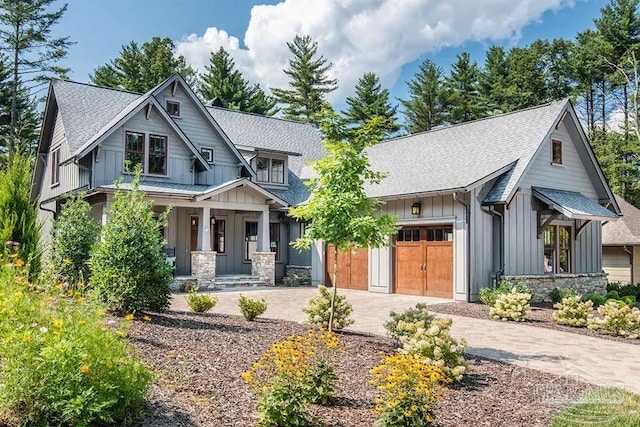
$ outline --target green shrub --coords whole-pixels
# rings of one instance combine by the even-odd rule
[[[577,296],[578,295],[576,291],[572,289],[568,288],[563,289],[555,288],[547,294],[553,304],[560,303],[564,298]]]
[[[320,294],[309,299],[308,304],[302,309],[307,315],[306,323],[314,324],[322,327],[328,330],[330,316],[331,298],[331,293],[325,286],[317,286]],[[335,302],[333,324],[333,329],[341,329],[354,323],[354,320],[350,317],[352,312],[352,305],[346,301],[346,295],[337,294]]]
[[[588,328],[592,330],[600,331],[607,334],[616,335],[631,339],[637,339],[640,335],[640,310],[636,307],[632,308],[620,301],[609,300],[602,306],[598,308],[598,312],[602,317],[598,317],[590,315],[588,319]]]
[[[635,296],[629,295],[625,295],[627,296],[621,296],[621,301],[622,301],[626,304],[631,307],[636,307],[637,305],[637,301]]]
[[[90,276],[88,262],[90,253],[99,236],[101,226],[91,217],[91,206],[80,196],[71,196],[63,206],[57,221],[53,225],[51,232],[51,244],[50,253],[53,272],[60,281],[73,283],[88,280]]]
[[[198,287],[191,289],[186,297],[189,307],[193,312],[202,313],[207,312],[217,304],[218,299],[214,297],[207,295],[198,293]]]
[[[619,288],[618,292],[621,297],[628,296],[635,296],[637,301],[640,297],[640,283],[635,285],[629,284],[628,284]]]
[[[17,276],[15,271],[3,272],[0,283],[0,425],[54,425],[75,426],[100,425],[107,423],[121,425],[138,415],[152,380],[152,372],[138,360],[132,347],[123,338],[128,321],[123,321],[118,327],[117,322],[104,319],[104,311],[92,301],[81,298],[72,299],[29,290],[26,276]]]
[[[506,294],[510,292],[515,288],[518,293],[527,293],[533,296],[533,293],[524,283],[520,282],[514,284],[511,282],[503,279],[495,289],[489,288],[484,288],[480,290],[479,297],[481,301],[484,304],[490,307],[493,307],[500,296]]]
[[[161,226],[166,224],[166,211],[157,220],[152,209],[153,201],[145,201],[145,193],[139,190],[139,168],[136,176],[133,180],[130,191],[116,191],[112,206],[107,213],[107,221],[102,230],[102,237],[93,248],[89,263],[91,272],[90,285],[100,300],[106,303],[109,310],[118,313],[136,312],[143,309],[160,310],[166,308],[170,302],[170,283],[172,279],[171,269],[162,250],[164,241],[158,231]]]
[[[567,325],[577,327],[583,327],[587,325],[588,315],[593,311],[593,302],[589,301],[581,302],[579,296],[571,296],[567,297],[564,297],[560,303],[553,304],[557,311],[552,312],[552,320],[557,323],[563,325]]]
[[[592,302],[594,307],[596,308],[604,304],[606,301],[605,297],[599,294],[595,293],[588,293],[584,298],[585,301],[590,301]]]
[[[610,290],[612,291],[608,291],[605,297],[605,300],[616,299],[614,300],[619,300],[620,298],[618,291],[614,290]]]
[[[607,293],[611,291],[620,291],[620,290],[622,286],[621,282],[608,282],[606,286],[606,291]]]
[[[493,306],[490,310],[490,315],[493,319],[506,321],[509,320],[520,322],[524,322],[526,314],[531,312],[529,302],[533,294],[520,292],[514,287],[511,292],[500,295]]]
[[[428,313],[427,306],[425,303],[418,303],[415,307],[407,309],[401,313],[397,313],[393,311],[390,312],[391,319],[384,323],[385,328],[391,337],[399,341],[402,336],[407,336],[415,334],[415,323],[422,320],[424,328],[429,328],[432,320],[436,317]]]
[[[267,302],[263,299],[260,300],[256,299],[251,299],[240,295],[238,304],[240,308],[242,314],[247,320],[252,321],[256,318],[264,313],[267,309]]]

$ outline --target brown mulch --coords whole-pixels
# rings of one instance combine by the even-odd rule
[[[252,426],[256,425],[254,396],[240,377],[271,343],[293,334],[304,333],[309,327],[295,323],[266,319],[249,322],[238,316],[167,312],[153,314],[150,322],[134,321],[129,334],[142,359],[157,372],[156,379],[148,400],[145,419],[138,423],[137,427],[158,426]],[[550,418],[590,385],[573,380],[473,356],[473,365],[461,383],[451,388],[436,408],[436,426],[547,426]],[[376,394],[369,382],[368,370],[380,361],[380,352],[394,352],[395,344],[390,338],[343,331],[339,336],[346,352],[339,359],[337,396],[330,407],[313,407],[311,411],[330,427],[372,427],[375,419],[371,412]]]
[[[609,335],[588,329],[589,328],[578,328],[565,325],[560,325],[554,322],[551,317],[553,310],[551,303],[531,304],[531,313],[527,315],[525,322],[510,322],[514,324],[534,326],[539,327],[595,337],[603,339],[640,345],[640,339],[627,339],[623,337]],[[445,303],[429,305],[428,310],[436,313],[469,317],[488,320],[492,320],[489,314],[489,307],[481,303],[453,302]]]

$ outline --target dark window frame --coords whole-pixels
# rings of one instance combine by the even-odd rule
[[[207,163],[213,163],[214,161],[214,148],[204,147],[202,148],[201,149],[201,154]]]
[[[258,182],[262,182],[266,183],[270,182],[271,175],[270,173],[271,163],[269,158],[263,157],[257,157],[256,160],[256,179]],[[266,168],[261,170],[258,163],[262,161],[266,161]],[[262,171],[266,171],[267,177],[266,175],[266,179],[262,179],[261,177],[261,173]]]
[[[270,165],[271,163],[270,172],[270,178],[272,183],[277,184],[284,184],[285,182],[285,161],[282,159],[270,159]],[[282,170],[280,171],[276,174],[274,168],[275,161],[282,164]],[[280,180],[276,180],[276,176],[278,179]]]
[[[552,140],[552,164],[560,165],[563,164],[562,147],[562,141],[560,140]]]
[[[166,176],[168,171],[168,137],[164,135],[153,134],[149,134],[148,139],[149,146],[147,159],[147,168],[148,174],[155,175]],[[163,140],[164,148],[164,155],[160,156],[153,153],[151,145],[154,138]],[[160,157],[164,159],[162,172],[151,172],[151,160],[153,156],[155,158]]]
[[[135,165],[130,165],[128,158],[128,154],[135,154],[140,156],[140,163],[142,167],[142,172],[145,173],[145,159],[146,155],[145,150],[146,138],[146,134],[142,132],[134,131],[125,131],[125,141],[124,164],[124,171],[130,173],[135,170]],[[129,149],[129,135],[140,135],[142,139],[142,145],[141,143],[142,151],[132,150]]]
[[[212,249],[216,252],[220,254],[224,254],[226,250],[226,220],[222,220],[216,219],[213,226],[212,231]]]
[[[166,102],[165,109],[170,116],[173,117],[180,117],[180,103],[179,101],[171,100],[167,100]]]
[[[257,221],[245,221],[245,240],[244,261],[251,261],[249,250],[250,243],[256,242],[256,247],[257,249],[258,237],[258,231],[259,229]],[[253,228],[255,225],[255,235],[249,233],[252,231],[249,227]],[[251,238],[255,236],[255,240]]]
[[[275,253],[275,260],[278,261],[280,260],[280,240],[281,236],[280,223],[278,222],[273,222],[269,224],[269,233],[270,251]],[[274,248],[273,243],[275,243],[275,251]]]
[[[572,263],[573,259],[573,227],[569,225],[557,224],[551,224],[546,226],[543,235],[543,274],[568,274],[572,273],[573,269]],[[562,243],[562,233],[566,238],[566,247]]]

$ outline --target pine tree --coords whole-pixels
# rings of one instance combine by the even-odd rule
[[[469,52],[464,52],[457,56],[456,62],[452,65],[452,69],[450,75],[446,80],[444,85],[446,104],[446,121],[450,123],[459,123],[481,118],[487,116],[487,111],[486,104],[480,94],[479,87],[479,69],[474,60],[472,63]]]
[[[359,80],[355,88],[355,96],[346,98],[348,109],[343,114],[347,123],[360,126],[366,121],[376,116],[383,118],[384,121],[382,125],[386,137],[396,132],[401,129],[396,120],[396,107],[392,107],[389,101],[389,89],[382,89],[378,76],[372,72],[366,72]]]
[[[191,84],[195,83],[196,74],[194,70],[186,64],[185,58],[181,55],[174,55],[175,45],[170,38],[153,37],[150,41],[143,43],[141,47],[133,40],[127,45],[123,45],[120,52],[120,56],[114,59],[108,64],[101,65],[94,70],[94,74],[89,77],[92,83],[101,86],[116,88],[141,93],[148,91],[174,74],[179,73]]]
[[[508,111],[507,102],[507,81],[509,73],[507,58],[507,54],[502,46],[493,45],[487,50],[484,68],[479,76],[479,87],[481,95],[486,99],[488,110],[493,114],[498,114]]]
[[[317,57],[318,44],[308,35],[302,36],[296,35],[293,41],[286,43],[294,57],[289,62],[289,68],[283,70],[290,78],[289,85],[290,89],[272,88],[272,92],[276,98],[279,104],[283,105],[284,117],[288,119],[317,124],[320,111],[328,105],[325,95],[337,89],[337,80],[328,78],[327,73],[332,66],[323,56]]]
[[[443,80],[443,70],[431,61],[427,59],[420,65],[419,70],[416,74],[413,79],[408,82],[410,97],[408,100],[400,100],[404,108],[404,112],[407,130],[412,133],[430,130],[434,127],[443,124],[442,92]]]
[[[258,84],[251,87],[240,71],[235,68],[235,62],[224,48],[220,47],[218,51],[211,53],[210,62],[206,69],[206,73],[201,76],[199,91],[204,100],[209,101],[216,99],[226,108],[236,110],[271,116],[276,112],[275,107],[276,101],[264,93]]]

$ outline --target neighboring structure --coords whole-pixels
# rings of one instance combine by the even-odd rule
[[[290,221],[286,214],[289,205],[299,203],[309,196],[303,184],[306,162],[324,156],[319,133],[310,125],[203,106],[182,77],[177,74],[143,95],[61,80],[53,80],[49,89],[32,188],[32,197],[40,201],[45,227],[44,235],[67,192],[84,192],[96,219],[104,222],[116,188],[114,181],[122,179],[121,190],[128,190],[135,165],[141,165],[143,172],[141,187],[154,202],[158,212],[172,206],[167,226],[162,232],[167,242],[167,250],[175,264],[177,275],[193,275],[205,285],[216,282],[224,275],[250,274],[269,284],[283,277],[286,264],[311,266],[311,251],[302,254],[289,248],[288,242],[300,235],[303,225]]]
[[[368,195],[386,200],[385,211],[396,215],[401,229],[393,239],[394,247],[366,250],[342,256],[339,267],[342,277],[348,277],[348,287],[364,288],[377,292],[390,292],[460,299],[476,299],[480,289],[501,278],[524,282],[535,290],[537,299],[542,299],[554,287],[573,287],[583,292],[604,290],[607,276],[602,273],[601,222],[616,220],[620,211],[569,100],[390,140],[367,149],[372,168],[389,174],[380,184],[368,189]],[[321,281],[328,264],[313,267],[315,281]]]
[[[640,210],[617,195],[616,200],[622,212],[622,217],[617,221],[604,223],[602,229],[602,243],[603,269],[608,275],[609,282],[619,282],[637,284],[640,280]]]

